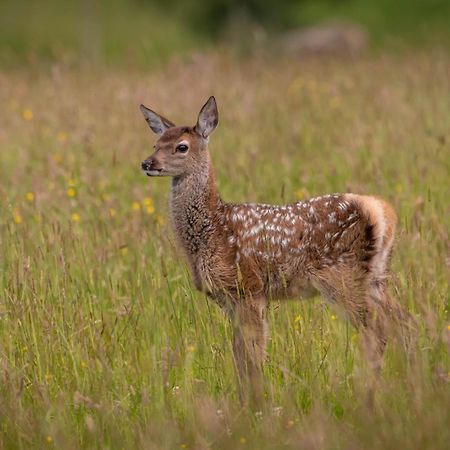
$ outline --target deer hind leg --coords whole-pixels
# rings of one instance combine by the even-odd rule
[[[368,276],[369,295],[371,303],[377,305],[379,309],[390,335],[399,339],[403,344],[409,358],[412,357],[411,351],[414,343],[414,336],[415,322],[413,318],[405,308],[395,299],[390,296],[388,289],[388,281],[390,269],[391,256],[394,239],[397,218],[395,212],[389,204],[380,199],[366,198],[364,201],[366,209],[372,209],[368,214],[371,222],[375,224],[376,244],[376,252],[370,264],[370,270]]]
[[[371,308],[373,324],[377,330],[381,328],[386,340],[387,336],[395,338],[397,344],[402,344],[409,362],[414,363],[415,330],[416,326],[414,319],[410,314],[397,300],[393,299],[389,292],[387,280],[386,274],[380,278],[376,277],[370,279],[368,290],[368,301]]]
[[[262,298],[246,303],[243,298],[243,304],[239,304],[234,307],[232,318],[234,331],[233,344],[233,349],[238,378],[239,390],[240,398],[242,403],[247,404],[249,401],[256,406],[260,406],[263,398],[262,370],[266,355],[266,345],[268,332],[266,320],[265,316],[267,303],[265,299]]]
[[[396,338],[396,341],[402,344],[409,361],[413,363],[413,353],[415,342],[415,338],[416,324],[414,319],[408,311],[395,299],[390,295],[387,280],[387,274],[382,277],[372,278],[369,285],[369,293],[371,302],[378,305],[385,324],[386,330],[390,336]]]
[[[378,372],[381,367],[382,362],[387,340],[387,328],[384,310],[379,299],[374,300],[370,292],[367,276],[361,271],[355,271],[354,268],[342,267],[335,267],[327,270],[322,273],[317,274],[315,281],[317,288],[328,301],[339,306],[345,311],[351,322],[356,328],[362,332],[363,338],[363,349],[369,363],[374,370]]]

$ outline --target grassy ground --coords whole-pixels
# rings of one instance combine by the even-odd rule
[[[187,62],[174,62],[156,73],[116,71],[74,72],[57,65],[47,69],[0,72],[0,399],[0,448],[178,448],[331,449],[446,448],[450,439],[450,357],[450,322],[448,316],[450,127],[448,54],[430,51],[424,54],[384,56],[358,61],[293,61],[256,59],[244,62],[225,56],[196,57]],[[140,174],[139,162],[151,153],[153,138],[137,108],[141,101],[179,123],[194,123],[199,108],[212,92],[218,100],[222,120],[211,140],[211,151],[223,197],[231,201],[249,200],[279,203],[341,190],[382,195],[394,203],[400,217],[398,240],[394,257],[393,291],[418,319],[419,337],[414,365],[408,364],[400,345],[390,345],[373,401],[368,394],[370,376],[358,350],[358,336],[345,320],[318,300],[310,302],[272,303],[269,361],[265,369],[267,404],[261,415],[240,410],[235,389],[229,325],[217,307],[195,292],[171,234],[167,206],[168,180],[150,180]]]

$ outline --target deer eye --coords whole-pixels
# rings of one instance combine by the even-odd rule
[[[186,153],[188,151],[189,147],[185,144],[179,144],[178,146],[177,144],[176,150],[181,153]]]

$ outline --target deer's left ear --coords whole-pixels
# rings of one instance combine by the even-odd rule
[[[144,116],[144,117],[152,131],[158,135],[162,135],[166,130],[175,126],[172,122],[141,104],[140,109]]]
[[[202,108],[199,114],[196,126],[195,127],[195,131],[205,139],[207,139],[217,126],[218,122],[218,111],[216,101],[214,97],[215,96],[211,96]]]

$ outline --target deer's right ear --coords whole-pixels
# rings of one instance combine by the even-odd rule
[[[211,96],[202,108],[199,114],[196,126],[195,127],[195,131],[201,136],[205,139],[207,139],[217,126],[218,122],[218,111],[216,101],[214,97],[215,96]]]
[[[162,135],[166,130],[176,126],[172,122],[141,104],[140,109],[144,116],[144,117],[152,131],[158,135]]]

